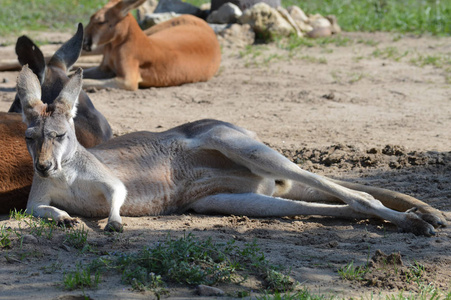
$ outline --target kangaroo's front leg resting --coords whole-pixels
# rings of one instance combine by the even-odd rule
[[[62,226],[71,227],[78,223],[78,219],[70,217],[68,213],[55,207],[47,205],[39,205],[35,206],[33,205],[29,205],[26,210],[27,213],[31,214],[36,217],[46,218],[50,218],[56,221],[58,226]]]
[[[110,205],[110,211],[109,215],[108,222],[104,230],[111,232],[123,232],[122,220],[120,216],[120,209],[124,202],[127,194],[127,191],[125,186],[121,181],[117,179],[112,185],[105,185],[105,196],[108,201]]]

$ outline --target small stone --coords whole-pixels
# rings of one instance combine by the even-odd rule
[[[197,291],[198,295],[203,296],[221,296],[225,294],[224,291],[218,288],[213,287],[204,285],[198,285],[197,287]]]
[[[38,239],[35,236],[31,235],[23,235],[22,238],[23,243],[28,244],[36,244],[38,243]]]

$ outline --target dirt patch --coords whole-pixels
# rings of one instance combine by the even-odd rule
[[[413,62],[421,56],[446,57],[451,52],[451,38],[416,37],[376,33],[345,33],[335,42],[320,46],[299,48],[291,52],[272,45],[249,49],[224,46],[220,72],[208,82],[165,88],[153,88],[132,92],[112,90],[89,90],[89,95],[97,108],[107,117],[117,135],[138,130],[162,131],[182,123],[203,118],[215,118],[231,122],[257,132],[261,140],[273,147],[307,170],[335,178],[383,187],[406,193],[426,201],[451,217],[451,117],[449,71],[444,67],[427,65],[420,67]],[[90,249],[79,249],[67,240],[67,233],[56,230],[50,238],[21,222],[1,215],[0,227],[23,231],[31,237],[21,239],[11,234],[11,247],[0,249],[0,294],[7,298],[77,299],[84,294],[92,299],[141,299],[152,297],[152,292],[138,292],[122,282],[120,274],[112,272],[101,278],[98,288],[81,291],[66,291],[61,287],[64,274],[99,257],[112,255],[112,252],[133,253],[162,241],[169,233],[175,238],[191,232],[200,239],[212,238],[215,242],[224,243],[234,238],[240,247],[255,240],[269,261],[286,267],[286,273],[315,293],[331,293],[344,298],[405,293],[418,291],[418,282],[432,285],[449,292],[451,285],[451,260],[449,256],[451,233],[450,228],[439,229],[435,237],[429,238],[398,232],[394,225],[378,220],[346,220],[316,216],[288,218],[251,218],[240,216],[207,216],[186,214],[179,215],[133,218],[124,218],[125,230],[123,234],[105,235],[102,231],[107,219],[82,219],[78,227],[85,226]],[[12,103],[17,72],[2,72],[0,76],[0,110],[6,111]],[[368,256],[372,262],[366,280],[350,281],[341,279],[337,270],[352,262],[358,267],[368,264]],[[237,297],[237,291],[249,291],[252,295],[264,285],[260,276],[255,276],[240,285],[219,284],[229,297]],[[170,297],[198,298],[194,286],[169,284]],[[421,277],[409,281],[405,278],[416,264],[423,267]],[[14,45],[0,47],[3,57],[15,58]],[[381,260],[390,261],[390,255],[402,259],[396,268],[381,265]],[[407,55],[399,58],[382,55],[387,48]]]

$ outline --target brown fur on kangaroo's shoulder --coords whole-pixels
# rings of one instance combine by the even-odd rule
[[[25,208],[28,195],[30,190],[33,173],[32,161],[27,149],[24,137],[26,126],[23,122],[20,114],[12,113],[8,113],[0,112],[0,150],[0,160],[2,163],[0,166],[0,181],[3,183],[0,186],[0,214],[4,214],[9,213],[10,209],[20,209]],[[20,139],[16,138],[20,135]]]

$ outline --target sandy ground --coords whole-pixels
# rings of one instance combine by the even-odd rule
[[[115,90],[87,91],[96,107],[106,116],[117,135],[138,130],[162,131],[183,123],[203,118],[214,118],[231,122],[257,132],[261,139],[306,169],[327,176],[393,189],[422,199],[451,216],[451,91],[449,65],[441,67],[415,66],[410,60],[422,57],[451,57],[451,38],[416,37],[377,33],[344,33],[340,39],[348,42],[343,47],[333,43],[324,46],[302,47],[290,53],[273,45],[255,47],[251,50],[224,47],[221,68],[217,75],[208,82],[165,88],[154,88],[132,92]],[[240,245],[256,240],[270,262],[285,266],[288,274],[315,293],[333,294],[339,297],[378,298],[388,294],[415,293],[420,288],[394,271],[381,267],[375,256],[370,277],[362,281],[347,281],[339,278],[337,269],[353,261],[357,265],[363,265],[380,250],[386,254],[399,253],[405,270],[417,262],[426,268],[421,282],[451,293],[451,232],[450,227],[439,229],[435,238],[419,237],[409,233],[399,233],[392,224],[378,220],[345,220],[321,217],[307,217],[264,219],[229,216],[207,216],[188,214],[156,217],[124,218],[125,233],[107,237],[102,231],[107,219],[82,219],[82,224],[89,229],[88,241],[102,254],[115,249],[129,253],[162,240],[169,233],[176,238],[190,232],[202,239],[209,237],[218,242],[236,239]],[[12,249],[0,249],[0,299],[78,299],[83,293],[93,299],[146,299],[154,294],[131,291],[129,286],[122,284],[117,273],[103,279],[97,289],[81,291],[65,291],[61,286],[63,274],[74,269],[78,262],[87,263],[96,257],[95,253],[81,253],[75,248],[66,245],[61,233],[51,240],[41,237],[27,239],[20,248],[18,239],[13,239]],[[0,111],[7,111],[15,94],[14,88],[17,72],[2,72],[0,76]],[[175,285],[169,287],[170,297],[196,298],[194,287]],[[259,282],[248,282],[241,285],[219,285],[230,297],[240,290],[258,290]],[[18,230],[19,222],[0,215],[0,225]],[[15,57],[12,45],[0,47],[2,58]],[[61,42],[71,35],[44,36],[48,41]],[[404,57],[375,55],[395,50]]]

